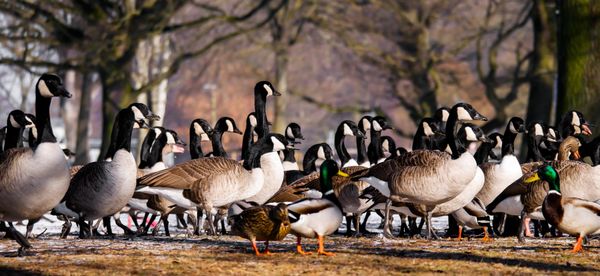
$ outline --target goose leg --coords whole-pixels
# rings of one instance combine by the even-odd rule
[[[18,250],[17,253],[19,257],[20,257],[28,255],[27,250],[31,248],[31,244],[28,242],[26,237],[14,228],[13,223],[9,222],[7,227],[4,221],[0,225],[0,231],[6,232],[13,239],[21,246]]]
[[[350,237],[352,234],[352,223],[351,216],[348,214],[346,214],[345,217],[346,222],[346,226],[347,230],[345,234],[346,237]]]
[[[65,221],[62,228],[60,236],[61,239],[66,239],[70,231],[72,224],[70,220],[67,216],[63,216],[63,217]]]
[[[353,236],[356,237],[362,236],[361,235],[362,231],[360,225],[360,214],[356,213],[357,214],[353,214],[353,219],[355,227],[355,232]]]
[[[365,215],[365,217],[361,225],[360,226],[360,232],[364,234],[370,234],[370,233],[367,229],[367,225],[369,217],[370,217],[371,211],[367,211]],[[360,214],[359,213],[358,218],[360,218]]]
[[[203,227],[203,219],[202,221],[203,213],[203,209],[199,208],[197,208],[196,219],[196,224],[194,228],[194,235],[200,235],[200,231]]]
[[[178,213],[180,214],[176,214],[177,220],[178,223],[177,228],[182,229],[187,229],[188,227],[187,223],[184,218],[184,214],[182,213]]]
[[[383,230],[384,237],[389,238],[393,238],[393,236],[391,232],[391,228],[389,224],[390,207],[392,202],[391,199],[388,198],[386,201],[385,209],[384,222],[384,232]]]
[[[296,249],[299,254],[304,255],[310,255],[313,253],[309,252],[305,252],[302,247],[301,242],[301,237],[299,236],[297,236],[297,244]]]
[[[137,220],[137,215],[135,211],[131,210],[130,209],[130,213],[129,211],[128,213],[136,228],[136,230],[140,228],[140,226]]]
[[[38,222],[41,218],[37,218],[39,219],[33,219],[29,220],[27,225],[25,237],[29,239],[30,238],[31,238],[34,225],[34,224]]]
[[[126,235],[134,235],[135,233],[125,225],[122,222],[120,218],[120,213],[116,213],[118,214],[113,215],[115,222],[117,225],[118,226],[123,230]]]
[[[206,211],[208,220],[209,228],[210,235],[216,235],[217,233],[214,226],[214,216],[212,213],[212,207],[206,207],[204,211]]]
[[[88,238],[91,236],[91,232],[90,227],[88,223],[87,224],[85,220],[81,215],[78,221],[79,227],[80,225],[79,238],[82,239]]]
[[[435,232],[435,230],[433,229],[431,221],[432,217],[432,212],[430,211],[428,211],[426,215],[427,233],[428,231],[427,238],[429,240],[433,239],[437,239],[439,238]]]
[[[147,218],[148,220],[149,213],[147,212],[145,212],[142,222],[139,224],[138,228],[138,232],[140,232],[139,229],[145,229]]]
[[[525,212],[524,209],[521,213],[521,218],[518,229],[518,240],[520,243],[524,243],[525,241],[525,226],[527,217]]]
[[[103,223],[106,228],[106,235],[108,236],[112,236],[114,235],[112,231],[111,220],[110,221],[111,216],[107,216],[102,218]]]
[[[161,217],[164,226],[165,234],[166,236],[170,236],[169,227],[169,223],[168,218],[169,214],[167,213]]]

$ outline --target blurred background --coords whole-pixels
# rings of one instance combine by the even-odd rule
[[[102,148],[106,148],[113,119],[117,111],[135,101],[147,103],[164,120],[154,123],[173,129],[186,139],[190,122],[197,117],[213,123],[221,116],[231,116],[243,130],[246,115],[254,109],[253,86],[259,80],[270,80],[284,96],[268,98],[269,115],[274,131],[281,132],[289,122],[299,122],[307,139],[302,148],[317,142],[331,141],[337,124],[344,119],[356,120],[366,114],[385,116],[395,128],[393,135],[398,145],[408,147],[417,122],[442,106],[449,106],[461,101],[470,103],[490,119],[482,128],[488,132],[502,128],[513,115],[553,123],[567,110],[577,108],[593,123],[600,121],[600,113],[595,110],[600,100],[600,38],[600,1],[592,0],[315,0],[206,0],[122,0],[0,0],[0,118],[5,118],[13,108],[33,112],[35,82],[41,73],[49,71],[61,75],[74,96],[55,105],[53,124],[61,141],[77,154],[75,163],[83,164],[96,159]],[[242,135],[224,135],[225,147],[233,157],[239,156]],[[184,153],[177,161],[190,158]]]

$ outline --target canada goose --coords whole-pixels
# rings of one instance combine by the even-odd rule
[[[475,159],[478,165],[488,162],[489,156],[493,159],[500,159],[496,155],[493,150],[497,148],[502,148],[502,143],[503,135],[496,132],[489,135],[488,134],[489,142],[483,142],[478,148],[474,156]]]
[[[222,140],[222,135],[226,132],[230,132],[238,134],[243,134],[237,127],[234,120],[229,117],[221,117],[217,122],[213,130],[211,138],[212,146],[212,156],[219,157],[223,157],[227,158],[229,156],[226,152],[223,147]],[[211,155],[210,153],[207,155]]]
[[[533,121],[528,124],[527,129],[527,139],[528,149],[526,158],[526,162],[533,162],[546,160],[540,150],[540,145],[544,140],[546,136],[546,132],[547,126],[543,122],[537,121]]]
[[[357,158],[356,160],[359,166],[366,167],[370,167],[371,165],[368,158],[367,147],[365,143],[366,135],[367,137],[367,132],[371,130],[371,122],[373,119],[372,117],[367,115],[362,117],[357,124],[358,128],[364,135],[363,137],[359,136],[356,136]]]
[[[450,112],[450,108],[446,107],[442,107],[437,109],[434,115],[435,122],[437,125],[437,129],[443,130],[446,129],[446,124],[449,118]]]
[[[316,172],[317,170],[325,160],[332,159],[333,151],[330,146],[326,143],[319,143],[309,147],[306,151],[305,156],[303,160],[303,170],[306,175],[313,172]]]
[[[24,129],[29,129],[35,127],[34,123],[25,113],[20,110],[14,110],[9,113],[7,121],[6,131],[4,143],[4,149],[5,151],[10,149],[19,147],[19,143],[22,148],[22,142],[23,138],[22,135]]]
[[[413,137],[412,150],[427,149],[433,150],[434,149],[438,149],[439,143],[436,139],[440,136],[436,134],[441,130],[437,128],[440,123],[436,120],[432,118],[422,118],[417,127],[417,129]]]
[[[396,151],[396,145],[394,139],[389,136],[381,136],[380,138],[381,158],[389,159],[390,158],[394,158],[398,156],[398,154]]]
[[[266,185],[271,185],[275,182],[281,183],[283,179],[283,168],[277,152],[286,148],[287,142],[281,134],[269,134],[252,147],[250,158],[244,161],[243,165],[234,160],[220,157],[195,159],[179,164],[168,169],[144,176],[138,180],[138,191],[150,194],[156,194],[184,208],[202,207],[208,216],[212,233],[215,233],[211,211],[213,207],[218,207],[230,204],[236,201],[245,200],[255,195]],[[280,175],[279,179],[274,175]]]
[[[591,130],[589,128],[589,123],[585,119],[582,113],[578,111],[574,110],[570,110],[564,114],[559,125],[559,130],[561,137],[567,137],[573,135],[582,134],[588,136],[592,134]]]
[[[137,169],[147,169],[150,167],[148,163],[148,156],[150,155],[151,149],[154,144],[157,140],[158,136],[166,130],[162,127],[151,127],[148,131],[144,139],[140,148],[140,162]]]
[[[253,250],[257,256],[261,255],[256,245],[256,241],[265,241],[265,251],[261,254],[269,255],[271,254],[268,248],[270,240],[278,241],[283,239],[290,231],[290,223],[288,215],[287,206],[285,203],[280,203],[275,206],[266,205],[253,207],[245,210],[240,214],[235,217],[232,226],[232,234],[238,235],[251,241]]]
[[[306,198],[292,203],[288,205],[288,211],[291,224],[291,233],[297,236],[297,252],[304,255],[311,253],[303,251],[301,243],[301,238],[317,238],[319,246],[316,254],[331,256],[335,253],[326,252],[324,248],[324,237],[336,231],[341,223],[342,219],[342,213],[340,204],[333,190],[332,178],[335,174],[344,177],[348,177],[348,175],[339,170],[337,163],[332,160],[326,160],[322,165],[320,169],[320,185],[323,197],[318,199]]]
[[[445,202],[459,194],[475,175],[477,167],[472,155],[467,152],[461,154],[458,150],[458,146],[454,137],[454,129],[458,121],[477,120],[488,120],[467,103],[459,103],[452,108],[447,125],[446,136],[451,140],[449,144],[452,149],[452,155],[437,151],[421,150],[414,151],[389,161],[375,165],[360,175],[354,176],[366,181],[379,190],[385,195],[396,201],[410,201],[418,204],[433,205]],[[446,185],[435,185],[431,183],[446,183]]]
[[[524,122],[521,118],[514,117],[509,120],[502,138],[502,160],[498,163],[485,163],[480,166],[485,176],[485,183],[483,187],[476,197],[486,206],[490,203],[508,186],[517,179],[522,176],[521,166],[517,158],[514,154],[514,141],[518,133],[521,133],[525,131]]]
[[[58,76],[50,74],[43,74],[36,84],[36,101],[35,106],[37,118],[35,122],[36,128],[40,134],[37,140],[32,144],[36,145],[36,149],[26,148],[14,148],[1,153],[0,162],[0,187],[3,191],[0,195],[0,221],[17,221],[29,219],[37,219],[57,205],[69,187],[69,179],[67,163],[52,130],[49,111],[52,98],[57,96],[70,97],[71,95],[64,87],[62,81]],[[21,246],[18,251],[19,255],[25,254],[27,249],[31,247],[25,238],[11,226],[9,230]]]
[[[257,126],[257,118],[255,112],[248,113],[246,120],[246,125],[243,136],[242,145],[242,149],[241,160],[245,160],[249,157],[250,149],[255,142],[255,138],[258,136],[255,130]]]
[[[428,239],[432,236],[436,236],[431,227],[431,218],[433,217],[449,215],[454,212],[462,208],[474,199],[475,195],[478,194],[484,185],[484,172],[478,167],[473,178],[458,195],[447,201],[433,206],[411,204],[407,205],[410,209],[412,206],[411,212],[425,217],[428,231]],[[472,124],[464,123],[461,126],[456,135],[457,137],[457,150],[462,153],[467,151],[471,144],[480,141],[485,142],[489,142],[489,140],[480,128]]]
[[[595,202],[575,197],[563,196],[561,193],[560,172],[558,172],[549,164],[542,166],[531,176],[524,181],[528,183],[538,180],[546,180],[549,184],[549,191],[543,202],[542,209],[543,214],[547,221],[561,231],[569,234],[578,236],[577,241],[573,248],[572,252],[578,252],[583,250],[582,244],[585,237],[589,234],[596,233],[600,228],[600,204]]]
[[[346,120],[341,122],[336,130],[335,135],[335,148],[341,163],[342,167],[353,166],[357,166],[358,164],[350,155],[347,150],[345,144],[344,140],[345,136],[364,136],[360,131],[354,121]],[[379,148],[379,146],[376,147]]]
[[[82,167],[72,178],[69,188],[61,204],[54,209],[55,212],[78,219],[80,227],[80,239],[91,234],[89,226],[85,221],[106,217],[115,214],[125,206],[134,193],[137,174],[137,168],[135,160],[131,152],[131,136],[134,125],[142,125],[145,118],[156,119],[158,116],[152,114],[146,105],[139,103],[134,103],[119,112],[116,117],[111,136],[111,142],[106,155],[106,161],[99,161],[90,163]]]
[[[388,129],[393,129],[389,125],[384,117],[380,116],[377,116],[372,119],[371,124],[370,135],[370,142],[368,146],[368,152],[369,162],[372,164],[376,164],[382,161],[380,154],[381,152],[380,147],[380,143],[379,139],[382,131]],[[342,162],[342,166],[344,165]]]
[[[261,81],[256,84],[254,89],[255,105],[255,114],[257,118],[257,125],[255,129],[259,139],[265,137],[269,133],[268,122],[266,112],[266,100],[268,96],[281,96],[281,93],[276,90],[270,82],[266,81]]]
[[[295,158],[295,148],[291,148],[280,151],[284,158],[282,158],[286,181],[294,175],[301,173]],[[290,123],[285,130],[285,136],[291,146],[300,143],[295,140],[297,139],[304,140],[304,138],[301,132],[301,127],[296,123]]]
[[[4,150],[4,144],[6,133],[6,126],[5,126],[1,128],[0,129],[0,153],[1,155]]]
[[[386,204],[386,218],[389,217],[389,207],[392,201],[401,201],[428,206],[434,206],[446,202],[460,194],[476,175],[478,168],[472,155],[467,152],[461,152],[454,134],[456,123],[460,121],[479,120],[487,120],[470,105],[465,103],[458,103],[452,109],[446,127],[446,137],[452,152],[451,156],[444,152],[425,150],[413,151],[394,159],[373,166],[366,171],[353,176],[369,183],[390,199]],[[469,132],[467,137],[475,136],[475,133]],[[437,183],[446,183],[446,185],[437,185]],[[432,232],[428,231],[430,237]]]
[[[202,152],[201,142],[206,141],[211,142],[210,136],[212,138],[213,131],[212,127],[206,120],[198,118],[198,119],[193,120],[191,124],[189,133],[190,141],[189,148],[190,146],[190,155],[191,159],[196,159],[204,157],[203,150]]]

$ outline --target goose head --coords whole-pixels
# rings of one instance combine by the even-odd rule
[[[53,74],[45,73],[39,79],[36,85],[36,92],[41,96],[46,98],[57,97],[66,97],[70,99],[71,95],[65,88],[61,78],[57,75]]]
[[[372,130],[378,132],[378,131],[382,131],[388,129],[392,129],[392,127],[388,124],[386,119],[384,117],[380,116],[376,116],[372,118],[371,124]]]
[[[225,132],[231,132],[233,133],[242,134],[241,130],[238,129],[233,119],[229,117],[221,117],[217,122],[215,125],[214,130],[216,132],[224,133]]]
[[[256,132],[255,128],[256,128],[258,124],[258,120],[255,112],[250,112],[252,113],[249,113],[246,119],[246,128],[252,130],[252,137],[257,137],[258,135]],[[269,124],[269,122],[266,123]]]
[[[186,143],[181,139],[180,139],[178,135],[175,131],[168,129],[166,130],[165,131],[165,135],[167,139],[166,143],[166,147],[162,151],[177,153],[183,153],[185,150]]]
[[[287,139],[292,144],[297,144],[301,143],[299,142],[294,141],[297,139],[304,140],[304,138],[301,132],[301,126],[296,123],[291,122],[286,128],[285,133],[286,140]]]
[[[438,127],[438,123],[436,119],[427,117],[421,120],[418,126],[418,128],[417,132],[422,133],[423,133],[424,136],[429,137],[433,136],[437,133],[441,131]]]
[[[341,136],[349,136],[364,137],[364,134],[359,130],[357,126],[354,122],[349,120],[345,120],[339,125],[337,130],[336,133],[339,133],[343,135]]]
[[[209,122],[203,119],[199,118],[192,121],[191,127],[193,130],[193,134],[194,132],[197,137],[200,137],[200,141],[210,141],[210,137],[213,133],[213,129]]]
[[[7,120],[7,126],[9,126],[15,129],[19,129],[22,128],[27,129],[35,127],[34,120],[35,122],[35,117],[31,118],[26,115],[23,111],[19,110],[14,110],[9,113]]]
[[[459,103],[453,106],[453,111],[455,111],[457,116],[457,120],[460,121],[474,121],[476,120],[485,121],[489,120],[484,116],[482,115],[469,104],[467,103]]]
[[[364,134],[371,130],[371,122],[373,119],[373,117],[366,115],[367,116],[363,116],[358,122],[358,127],[360,131]]]
[[[396,149],[396,145],[395,142],[392,137],[388,136],[382,136],[380,139],[381,149],[384,154],[387,153],[389,153],[391,157],[397,156],[395,149]]]
[[[469,147],[472,145],[477,145],[474,143],[478,141],[488,143],[494,142],[486,136],[482,129],[475,125],[468,123],[464,123],[460,128],[457,134],[457,140],[459,145],[458,149],[461,154],[468,148],[474,152],[475,149]]]
[[[441,123],[439,127],[442,128],[443,128],[448,120],[450,113],[450,109],[446,107],[442,107],[438,109],[437,109],[434,115],[434,119]]]
[[[503,135],[497,132],[491,133],[493,134],[488,135],[488,137],[491,141],[493,148],[502,148],[502,145]]]
[[[303,163],[304,172],[309,173],[314,172],[321,165],[324,160],[332,159],[333,155],[333,151],[331,147],[326,143],[320,143],[311,146],[306,152],[304,156]]]
[[[281,93],[276,90],[272,84],[268,81],[259,81],[255,86],[255,94],[260,94],[260,95],[265,97],[270,96],[281,96]]]
[[[127,108],[132,112],[134,121],[135,121],[134,128],[150,128],[150,125],[144,120],[146,119],[154,121],[155,120],[159,120],[160,116],[157,115],[152,113],[148,107],[144,104],[140,103],[133,103]]]
[[[338,164],[333,160],[327,160],[322,163],[320,170],[320,177],[319,175],[320,183],[320,189],[324,196],[328,195],[333,193],[333,182],[332,180],[333,176],[349,177],[349,175],[345,173],[340,170]]]
[[[588,136],[592,134],[592,133],[589,127],[590,126],[584,117],[582,113],[576,110],[571,110],[566,112],[563,117],[559,125],[560,126],[561,134],[565,137],[571,135],[582,134]]]
[[[507,128],[512,134],[523,133],[525,132],[525,125],[524,120],[518,117],[512,117],[509,121],[507,127]]]
[[[406,148],[399,146],[401,147],[397,147],[395,151],[397,156],[401,156],[409,152],[408,151]]]

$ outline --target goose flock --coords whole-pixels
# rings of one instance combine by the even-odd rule
[[[398,214],[401,220],[398,234],[413,237],[420,234],[424,224],[427,239],[439,238],[431,218],[446,216],[457,226],[457,239],[461,240],[464,227],[483,232],[483,240],[515,230],[520,241],[530,234],[529,220],[533,219],[545,235],[569,234],[578,237],[573,252],[581,251],[584,238],[600,231],[600,137],[591,140],[590,125],[579,111],[568,111],[556,127],[536,120],[527,124],[522,118],[514,117],[507,122],[504,132],[487,134],[473,122],[488,120],[467,102],[437,109],[433,117],[418,121],[410,152],[384,133],[393,129],[383,116],[365,116],[356,121],[344,120],[336,127],[333,148],[326,143],[315,143],[304,152],[302,167],[298,166],[296,145],[306,140],[298,123],[290,123],[282,134],[270,132],[266,111],[267,98],[281,95],[269,81],[258,82],[254,88],[255,110],[247,116],[243,133],[231,117],[222,117],[213,126],[201,117],[192,121],[189,128],[189,144],[190,160],[170,167],[163,162],[163,154],[184,152],[186,144],[175,131],[161,127],[150,127],[149,121],[160,119],[145,104],[134,103],[119,111],[115,119],[108,149],[100,161],[73,167],[68,166],[69,152],[61,148],[54,135],[49,112],[52,98],[71,96],[58,76],[44,73],[35,85],[35,115],[14,110],[9,113],[6,126],[0,132],[0,230],[19,244],[18,255],[26,255],[31,246],[28,240],[34,224],[44,216],[52,215],[65,222],[60,237],[67,238],[74,221],[79,227],[79,239],[100,235],[98,228],[103,223],[107,235],[112,235],[112,219],[128,235],[156,235],[163,224],[165,235],[169,235],[169,216],[174,214],[185,229],[191,223],[195,235],[235,234],[249,240],[256,255],[269,254],[269,242],[283,240],[289,233],[297,237],[296,251],[300,254],[312,254],[303,249],[302,238],[317,239],[319,255],[335,255],[324,248],[324,238],[339,231],[342,220],[346,217],[346,236],[370,235],[367,220],[372,213],[382,217],[383,236],[394,239],[393,218]],[[241,160],[232,159],[223,146],[222,136],[243,134]],[[134,128],[148,128],[148,133],[141,145],[139,165],[132,153],[132,134]],[[515,142],[519,135],[525,136],[527,154],[522,163],[515,152]],[[26,235],[16,230],[12,222],[28,221]],[[132,230],[120,220],[123,213],[129,215],[136,228]],[[346,143],[355,143],[356,157],[347,149]],[[211,143],[212,152],[206,153],[202,143]],[[261,253],[256,241],[265,241],[265,248]],[[510,225],[509,220],[520,216],[520,223]]]

